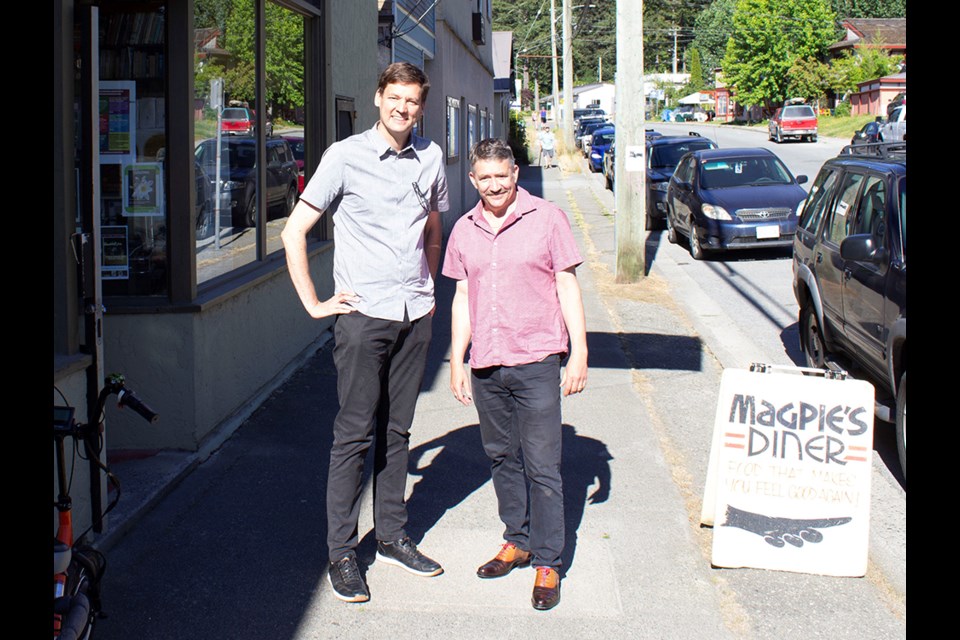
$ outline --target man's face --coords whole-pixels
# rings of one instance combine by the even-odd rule
[[[474,164],[469,176],[471,182],[478,191],[486,209],[497,214],[504,212],[516,198],[516,186],[520,168],[507,159],[500,160],[496,159],[480,160]]]
[[[422,105],[421,86],[417,84],[388,84],[382,92],[378,91],[375,96],[375,104],[379,109],[381,125],[395,137],[402,139],[409,134],[418,120],[422,111]]]

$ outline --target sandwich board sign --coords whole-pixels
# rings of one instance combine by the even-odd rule
[[[869,382],[847,379],[845,374],[793,367],[754,366],[749,370],[726,369],[722,375],[701,522],[713,526],[712,565],[720,567],[749,567],[836,576],[864,576],[867,566],[874,400],[874,388]],[[827,373],[830,377],[799,375],[803,372]]]

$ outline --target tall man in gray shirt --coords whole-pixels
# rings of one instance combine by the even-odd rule
[[[369,600],[369,592],[357,565],[359,500],[364,459],[370,446],[374,444],[374,516],[378,560],[403,567],[413,573],[429,577],[443,573],[440,565],[420,552],[404,531],[407,520],[405,499],[409,432],[423,375],[434,307],[434,283],[440,260],[442,236],[441,212],[449,209],[442,151],[436,144],[412,134],[430,85],[424,72],[409,63],[393,63],[380,75],[375,100],[380,119],[373,128],[329,146],[282,232],[289,271],[297,293],[310,316],[318,319],[336,314],[334,360],[338,373],[339,412],[335,420],[327,489],[329,580],[337,597],[350,603]],[[334,264],[335,295],[321,302],[308,268],[307,235],[326,210],[333,214],[335,247]]]

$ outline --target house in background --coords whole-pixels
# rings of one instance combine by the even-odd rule
[[[891,55],[903,57],[899,73],[866,81],[859,84],[856,92],[848,96],[853,116],[866,114],[885,116],[888,103],[901,92],[906,92],[906,18],[876,19],[860,19],[848,18],[841,21],[841,25],[845,30],[844,38],[829,47],[829,56],[838,57],[847,53],[855,56],[865,48],[880,49]]]

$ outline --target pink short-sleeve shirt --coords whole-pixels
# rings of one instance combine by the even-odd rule
[[[467,279],[469,316],[472,336],[469,364],[475,369],[493,366],[515,366],[539,361],[548,355],[568,352],[568,333],[561,313],[556,284],[556,273],[579,265],[582,261],[568,218],[560,208],[518,187],[516,209],[495,233],[482,215],[482,202],[459,219],[449,237],[442,274],[456,280]]]

